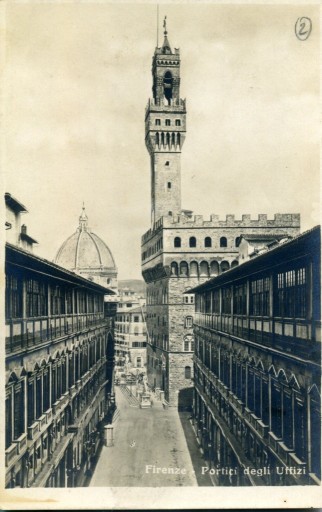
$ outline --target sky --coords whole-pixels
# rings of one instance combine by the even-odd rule
[[[106,242],[113,254],[121,279],[141,278],[140,261],[141,235],[150,228],[150,159],[144,143],[144,112],[152,87],[151,65],[157,37],[157,4],[89,3],[27,3],[8,3],[6,11],[6,48],[4,72],[3,149],[4,188],[25,205],[29,212],[24,218],[29,234],[39,242],[34,252],[52,261],[63,241],[75,231],[84,201],[91,229]],[[231,5],[183,3],[159,7],[159,45],[163,42],[162,19],[167,14],[169,40],[172,47],[181,48],[181,97],[187,99],[187,136],[182,152],[182,207],[209,218],[209,214],[235,214],[238,219],[245,212],[256,218],[259,213],[301,213],[303,231],[319,223],[319,6],[287,5]],[[312,33],[305,42],[296,37],[294,28],[297,19],[304,15],[312,19]]]

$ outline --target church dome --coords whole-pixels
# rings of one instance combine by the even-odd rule
[[[79,226],[74,234],[71,235],[60,247],[55,258],[55,263],[63,267],[76,272],[88,278],[106,286],[112,285],[111,279],[116,278],[117,274],[117,270],[113,256],[110,250],[104,241],[91,231],[88,225],[88,219],[83,205],[82,213],[79,219]]]

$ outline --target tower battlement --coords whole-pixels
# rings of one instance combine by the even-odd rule
[[[146,106],[145,113],[145,118],[150,112],[165,113],[171,113],[175,112],[186,113],[186,99],[173,99],[169,100],[169,104],[164,103],[160,100],[156,100],[150,97]]]
[[[284,214],[276,213],[272,219],[269,219],[267,214],[258,214],[257,218],[252,218],[250,214],[242,214],[241,219],[235,218],[234,214],[227,214],[225,220],[220,219],[220,216],[216,214],[211,214],[209,220],[205,219],[203,215],[197,215],[190,217],[182,215],[170,216],[164,216],[154,223],[153,228],[148,230],[142,237],[142,244],[146,243],[153,236],[162,229],[180,229],[203,228],[216,228],[225,230],[231,228],[235,229],[242,228],[256,229],[257,228],[295,228],[300,229],[300,213]]]
[[[220,227],[224,228],[249,227],[295,227],[300,226],[300,213],[286,214],[275,213],[273,219],[269,219],[267,214],[259,214],[253,219],[250,214],[242,214],[241,219],[235,218],[235,214],[227,214],[225,220],[222,220],[218,214],[211,214],[209,220],[204,219],[204,215],[196,215],[192,218],[184,215],[171,216],[163,217],[163,226],[165,227],[179,225],[202,227]]]

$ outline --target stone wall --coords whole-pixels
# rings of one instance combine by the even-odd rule
[[[192,406],[192,402],[188,398],[192,398],[192,394],[186,393],[186,389],[193,389],[193,353],[179,353],[171,352],[168,357],[169,373],[168,397],[167,400],[171,406],[177,406],[180,408],[188,408]],[[190,378],[186,378],[186,368],[190,367]]]
[[[148,356],[147,365],[148,382],[152,386],[164,388],[166,401],[167,399],[171,405],[178,406],[179,392],[192,386],[192,380],[186,377],[186,366],[191,367],[191,378],[193,375],[192,350],[184,351],[184,340],[187,335],[191,341],[193,334],[192,326],[186,327],[186,317],[194,317],[194,309],[193,296],[186,296],[184,292],[189,289],[204,281],[206,279],[175,277],[158,280],[147,284],[147,326],[149,341],[147,352]],[[151,305],[149,301],[155,302]],[[161,370],[164,363],[165,368]],[[190,344],[189,348],[193,348]]]
[[[151,168],[153,186],[151,191],[152,197],[152,209],[156,220],[165,215],[172,214],[178,214],[181,209],[181,172],[180,153],[169,152],[163,153],[155,152],[151,160],[152,170]]]

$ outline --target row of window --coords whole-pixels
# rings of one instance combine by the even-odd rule
[[[68,426],[77,422],[77,418],[85,411],[91,403],[99,388],[105,382],[104,369],[100,368],[64,410],[62,414],[57,415],[55,419],[41,434],[36,443],[29,447],[25,454],[22,465],[18,465],[10,471],[12,478],[6,487],[30,487],[44,465],[53,459],[56,447],[58,451],[63,435],[68,435]],[[10,440],[17,440],[16,432],[22,424],[22,433],[26,433],[23,429],[26,414],[22,406],[20,415],[12,415],[12,410],[18,410],[16,403],[22,402],[25,398],[24,394],[25,380],[14,385],[14,391],[6,400],[6,449],[11,445]],[[91,417],[83,431],[82,442],[78,444],[74,452],[75,464],[79,465],[88,460],[87,446],[98,439],[97,428],[100,416],[104,410],[104,399],[101,395],[99,400],[90,411]],[[65,475],[65,459],[60,466],[60,482],[56,482],[54,486],[66,486]],[[49,481],[54,477],[52,472]],[[71,458],[67,455],[67,459],[71,462]],[[67,477],[72,473],[68,470]]]
[[[86,313],[103,312],[103,296],[81,290],[73,290],[67,287],[54,285],[48,283],[34,278],[24,279],[9,273],[6,277],[6,319],[28,317],[36,317],[54,315]]]
[[[120,303],[118,304],[118,308],[120,308],[120,309],[125,307],[127,308],[131,308],[133,307],[133,303],[129,302],[127,303]]]
[[[203,247],[207,248],[211,248],[212,246],[212,238],[208,236],[204,238],[203,243]],[[220,237],[219,244],[220,248],[224,248],[228,247],[228,242],[227,237],[222,236],[224,237]],[[192,248],[196,248],[197,246],[197,241],[196,237],[193,236],[189,238],[189,247]],[[175,237],[174,240],[174,247],[177,248],[181,248],[182,246],[182,241],[180,237]],[[234,243],[236,248],[238,246],[240,238],[241,237],[237,237]]]
[[[12,378],[7,386],[6,391],[6,426],[7,430],[6,435],[6,448],[25,431],[25,419],[28,427],[46,411],[95,364],[102,358],[105,353],[105,348],[100,339],[94,343],[86,344],[70,353],[57,358],[53,361],[35,370],[35,373],[16,382]],[[25,409],[25,402],[28,403]],[[100,373],[104,372],[104,368]],[[12,430],[12,423],[14,427]]]
[[[141,257],[143,261],[154,254],[163,249],[163,242],[162,237],[152,246],[143,252]],[[196,237],[189,237],[189,248],[197,248],[197,241]],[[179,237],[174,237],[174,248],[182,248],[182,239]],[[204,240],[204,248],[212,248],[212,241],[211,237],[206,237]],[[220,248],[227,248],[228,246],[227,237],[220,237]],[[167,185],[168,190],[170,190],[172,185],[171,182],[168,182]],[[236,248],[238,239],[237,237],[235,244]],[[169,212],[169,215],[172,215],[172,212]],[[237,259],[235,264],[238,264]]]
[[[161,126],[161,119],[157,118],[156,120],[155,118],[155,125],[157,126]],[[171,126],[171,119],[165,119],[165,126]],[[179,119],[175,119],[175,126],[181,126],[181,120]]]
[[[168,302],[168,296],[163,294],[162,295],[162,302],[158,302],[159,296],[156,292],[156,294],[152,293],[154,294],[149,295],[149,301],[146,302],[149,304],[167,304]],[[194,294],[190,294],[186,293],[183,296],[183,304],[191,304],[191,305],[195,303],[195,298]],[[156,313],[147,313],[146,318],[150,318],[154,316],[155,317],[156,317]]]
[[[130,323],[130,316],[128,315],[117,314],[116,318],[116,322],[125,322]],[[134,315],[132,318],[132,322],[137,323],[142,322],[142,320],[139,315]]]
[[[217,347],[212,346],[211,359],[204,357],[197,347],[200,358],[211,372],[223,382],[234,395],[244,403],[246,407],[267,425],[279,440],[282,440],[289,449],[293,449],[300,460],[305,461],[307,457],[307,418],[308,408],[306,402],[306,393],[299,386],[295,378],[288,383],[285,374],[284,370],[280,370],[277,377],[275,372],[270,379],[267,372],[262,368],[240,360]],[[320,398],[317,390],[313,385],[310,399],[311,403],[311,423],[313,442],[315,448],[319,447],[321,430],[320,419]],[[222,396],[218,388],[206,376],[196,364],[195,371],[195,380],[203,389],[213,403],[220,409]]]
[[[307,272],[305,267],[300,267],[281,272],[276,272],[257,279],[252,279],[233,285],[226,286],[198,295],[196,301],[196,311],[204,313],[229,314],[261,316],[270,316],[294,318],[306,318],[308,313],[308,293]]]
[[[116,334],[121,333],[130,334],[134,334],[135,336],[142,335],[142,336],[146,335],[146,331],[145,327],[141,328],[136,326],[135,327],[130,329],[131,328],[127,325],[121,325],[123,324],[119,325],[116,325],[115,328],[115,332]]]
[[[154,254],[163,248],[163,240],[161,237],[157,242],[148,248],[147,250],[143,251],[142,256],[142,261]],[[171,188],[171,184],[170,182],[170,187],[168,188]]]
[[[165,287],[157,289],[158,290],[152,290],[148,288],[147,291],[146,303],[149,304],[167,304],[168,302],[168,290],[166,286]]]

